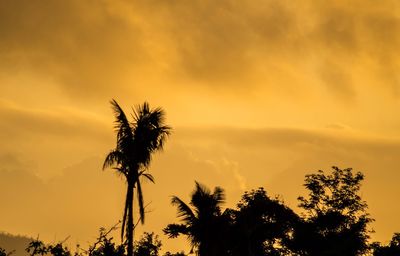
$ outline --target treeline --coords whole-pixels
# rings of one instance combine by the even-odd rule
[[[223,188],[217,187],[212,191],[196,181],[189,204],[177,197],[173,197],[171,202],[178,210],[179,223],[168,224],[162,231],[171,238],[185,236],[190,243],[190,253],[202,256],[357,256],[365,255],[382,256],[400,256],[400,234],[394,234],[391,242],[386,245],[370,242],[372,218],[367,211],[367,204],[360,196],[360,188],[364,177],[361,172],[353,172],[352,168],[344,169],[334,167],[327,173],[320,171],[306,176],[304,185],[309,194],[298,197],[300,213],[297,213],[278,198],[271,198],[263,188],[254,189],[245,193],[235,208],[222,210],[222,206],[225,201],[225,194]],[[27,249],[31,256],[41,256],[45,255],[62,256],[159,256],[162,243],[154,233],[145,233],[139,241],[134,242],[134,208],[139,213],[139,221],[144,223],[145,217],[143,193],[140,180],[145,179],[154,182],[154,177],[148,172],[153,153],[161,150],[172,129],[165,124],[165,112],[160,108],[151,109],[147,102],[133,109],[131,121],[116,101],[112,99],[111,103],[115,118],[116,146],[107,154],[102,169],[112,168],[126,180],[127,187],[121,229],[122,244],[116,244],[109,235],[109,231],[102,229],[96,242],[87,249],[79,248],[73,253],[61,243],[53,245],[47,245],[38,240],[31,241]],[[188,255],[182,252],[174,253],[167,252],[164,256],[174,256]],[[0,249],[0,256],[7,256],[11,253]],[[138,204],[134,207],[135,196]]]
[[[287,256],[353,256],[362,255],[385,256],[400,256],[400,233],[395,233],[390,243],[386,245],[370,241],[372,217],[367,211],[367,203],[360,197],[360,190],[364,177],[361,172],[355,172],[350,168],[344,170],[334,166],[330,172],[319,171],[313,174],[306,175],[304,185],[308,192],[307,196],[300,196],[298,199],[301,212],[297,213],[276,197],[270,197],[264,188],[254,189],[244,193],[240,201],[234,209],[227,208],[223,210],[222,206],[225,201],[225,194],[223,188],[217,187],[212,191],[200,183],[195,182],[195,188],[190,197],[190,202],[186,203],[178,197],[173,197],[171,202],[177,209],[179,223],[168,224],[163,232],[171,238],[185,236],[190,243],[191,252],[165,253],[164,256],[181,256],[191,254],[202,256]],[[26,251],[32,256],[52,255],[57,256],[127,256],[127,242],[118,244],[109,235],[116,226],[109,230],[101,229],[97,241],[86,250],[78,246],[74,253],[61,242],[54,245],[47,245],[39,240],[35,240],[30,243]],[[157,235],[153,233],[144,233],[141,239],[135,242],[133,248],[133,254],[137,256],[161,256],[162,243]],[[6,256],[10,254],[0,248],[0,256]]]
[[[182,235],[187,237],[190,242],[193,251],[198,255],[215,256],[219,255],[240,256],[282,255],[311,256],[349,256],[364,255],[385,256],[400,255],[400,234],[394,234],[392,241],[387,245],[369,242],[371,230],[369,225],[374,221],[367,211],[367,204],[360,196],[360,188],[364,177],[361,172],[355,172],[350,168],[344,170],[334,166],[328,174],[321,170],[314,174],[306,175],[304,185],[308,192],[307,196],[298,198],[300,215],[277,198],[271,198],[263,188],[249,191],[245,193],[235,209],[225,209],[223,212],[221,206],[225,199],[223,188],[216,187],[213,192],[204,186],[196,182],[195,189],[191,195],[191,202],[187,204],[177,197],[172,197],[172,204],[177,207],[180,223],[168,225],[163,231],[171,238]]]

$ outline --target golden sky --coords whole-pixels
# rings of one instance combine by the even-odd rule
[[[233,206],[245,190],[262,186],[272,195],[279,194],[290,207],[297,207],[296,197],[304,193],[302,187],[304,174],[335,165],[354,168],[366,174],[362,194],[374,219],[375,239],[387,242],[394,231],[400,231],[400,222],[395,222],[399,215],[400,117],[400,2],[396,0],[313,1],[267,0],[243,1],[179,0],[80,0],[62,1],[0,0],[0,203],[0,229],[15,234],[37,235],[49,241],[60,240],[71,234],[72,242],[79,241],[83,244],[95,237],[100,226],[111,226],[121,218],[125,183],[110,171],[101,172],[102,161],[110,149],[114,147],[113,118],[108,100],[115,98],[129,113],[130,107],[148,100],[152,106],[161,106],[167,111],[167,123],[175,128],[164,152],[155,156],[151,169],[156,179],[156,185],[145,185],[145,200],[150,203],[145,229],[161,234],[161,229],[176,219],[175,210],[169,203],[171,194],[187,200],[195,179],[211,187],[219,185],[225,188],[228,198],[227,206]],[[184,241],[163,240],[166,248],[179,249]]]

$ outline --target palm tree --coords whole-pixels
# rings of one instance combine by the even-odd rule
[[[174,238],[180,235],[186,235],[191,244],[192,250],[196,249],[196,254],[202,256],[206,255],[209,256],[224,255],[224,250],[223,239],[226,222],[223,214],[222,216],[220,206],[225,200],[225,195],[223,189],[217,186],[212,193],[209,189],[195,181],[195,189],[191,195],[191,200],[190,204],[192,208],[179,198],[175,196],[172,197],[171,203],[177,207],[178,211],[178,217],[180,217],[183,224],[170,224],[163,230],[170,238]]]
[[[103,170],[109,167],[113,167],[118,173],[125,177],[127,184],[127,190],[121,230],[121,239],[124,239],[124,231],[126,231],[127,255],[133,256],[133,233],[134,229],[133,214],[133,203],[135,189],[137,194],[140,220],[143,225],[145,220],[144,203],[140,177],[144,177],[154,183],[154,179],[152,175],[147,172],[151,159],[152,153],[162,149],[166,138],[170,133],[171,128],[164,124],[164,111],[160,108],[150,109],[149,104],[146,102],[134,109],[132,116],[134,121],[130,122],[122,109],[115,100],[111,100],[111,105],[115,115],[115,128],[117,135],[117,141],[116,146],[106,157],[103,166]]]

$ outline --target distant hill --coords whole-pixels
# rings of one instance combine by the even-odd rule
[[[32,238],[30,238],[25,236],[21,236],[9,234],[4,232],[0,232],[0,247],[4,249],[8,252],[14,251],[12,255],[13,256],[27,256],[29,255],[25,250],[30,242],[32,241]]]

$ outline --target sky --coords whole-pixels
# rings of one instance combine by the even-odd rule
[[[185,239],[169,240],[160,231],[168,224],[177,221],[175,208],[170,205],[171,195],[177,195],[187,202],[196,180],[210,187],[222,186],[227,194],[226,207],[234,207],[244,191],[263,186],[270,196],[279,195],[290,207],[297,208],[297,197],[306,193],[303,187],[304,175],[321,169],[328,170],[334,165],[363,172],[366,176],[361,192],[375,221],[373,239],[385,242],[390,240],[393,232],[400,231],[399,181],[400,149],[400,2],[396,0],[373,1],[367,0],[290,1],[262,0],[247,1],[175,0],[82,0],[60,1],[0,0],[0,204],[0,230],[15,234],[39,236],[47,241],[59,241],[70,235],[70,241],[85,245],[96,237],[99,227],[111,227],[122,218],[125,182],[111,170],[101,171],[104,158],[115,145],[112,110],[108,101],[115,98],[127,113],[146,100],[154,107],[160,106],[166,111],[167,123],[174,128],[164,151],[155,155],[150,170],[157,184],[144,184],[145,201],[149,204],[146,224],[136,232],[153,231],[160,235],[166,249],[179,250],[185,246]]]

